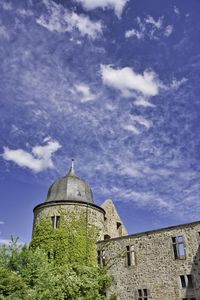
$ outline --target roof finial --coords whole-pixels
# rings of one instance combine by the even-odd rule
[[[75,175],[74,168],[74,158],[72,158],[71,161],[71,165],[68,175],[71,176]]]

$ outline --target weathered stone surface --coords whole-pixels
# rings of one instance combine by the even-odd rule
[[[99,235],[99,239],[103,239],[104,235],[103,228],[104,230],[104,217],[105,213],[103,209],[95,205],[74,201],[66,201],[68,202],[62,201],[57,201],[53,202],[47,202],[39,205],[35,207],[34,212],[34,227],[41,219],[42,218],[51,218],[51,216],[59,215],[62,210],[66,215],[71,213],[69,212],[74,212],[78,218],[79,215],[84,214],[87,219],[89,225],[90,224],[95,225],[100,231]]]
[[[104,232],[105,239],[110,237],[111,238],[127,235],[128,234],[126,229],[120,217],[112,200],[110,198],[103,203],[101,207],[105,210],[106,214],[105,213]]]
[[[119,300],[125,300],[140,299],[137,295],[137,289],[148,289],[149,295],[147,299],[160,300],[179,300],[185,298],[189,299],[191,298],[200,299],[200,267],[199,250],[200,238],[199,234],[200,230],[200,222],[197,222],[188,224],[176,226],[169,228],[131,235],[98,243],[99,249],[105,249],[106,260],[110,266],[109,272],[114,276],[114,280],[112,286],[109,291],[109,294],[116,293]],[[172,237],[184,236],[185,250],[185,258],[181,259],[175,259],[172,243]],[[187,275],[191,274],[193,278],[194,288],[181,288],[180,275]],[[127,266],[126,246],[132,245],[134,249],[135,259],[135,265]]]
[[[55,182],[49,190],[47,201],[35,207],[34,212],[34,225],[43,218],[50,218],[59,214],[60,209],[65,211],[66,213],[75,212],[78,218],[80,214],[85,214],[88,224],[92,224],[99,228],[101,241],[97,243],[98,250],[103,250],[103,263],[105,254],[108,271],[113,275],[114,280],[108,294],[116,293],[119,300],[200,300],[200,221],[196,222],[132,235],[128,235],[125,227],[111,199],[107,200],[103,203],[102,208],[93,203],[92,192],[86,183],[75,175],[73,165],[73,163],[68,174],[68,175]],[[184,237],[184,248],[181,246],[179,255],[175,254],[177,248],[173,246],[173,242],[179,236]],[[193,281],[193,287],[190,287],[189,280],[190,274]],[[185,288],[181,282],[181,274],[185,281]],[[138,291],[143,294],[144,297],[138,295]]]

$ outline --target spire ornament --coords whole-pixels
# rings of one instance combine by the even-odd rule
[[[75,176],[74,165],[74,160],[72,157],[71,161],[71,165],[70,169],[68,173],[68,176]]]

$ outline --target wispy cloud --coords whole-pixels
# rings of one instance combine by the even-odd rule
[[[0,221],[0,225],[4,225],[6,223],[4,221]]]
[[[167,212],[172,211],[173,207],[174,207],[172,202],[167,201],[154,192],[150,191],[142,192],[144,191],[137,191],[129,189],[123,190],[123,191],[119,188],[115,186],[115,187],[112,188],[112,193],[116,193],[118,195],[118,199],[119,199],[123,196],[124,201],[133,202],[138,205],[136,206],[142,207],[146,207],[147,205],[150,209],[150,207],[154,210],[158,210],[162,211],[166,210],[169,211]]]
[[[173,26],[172,25],[168,25],[165,29],[164,35],[167,37],[168,37],[172,34],[173,30]]]
[[[112,9],[114,10],[116,15],[120,18],[124,8],[126,4],[129,0],[92,0],[75,0],[76,2],[81,3],[84,8],[84,9],[88,10],[92,10],[97,8],[108,9]]]
[[[147,128],[148,129],[150,128],[152,124],[151,123],[151,122],[146,119],[142,116],[136,115],[131,115],[131,116],[130,118],[134,121]]]
[[[140,93],[146,96],[154,96],[158,94],[161,84],[156,73],[152,71],[145,70],[143,74],[139,74],[135,72],[132,68],[128,67],[121,68],[114,68],[109,65],[101,65],[101,74],[103,83],[111,87],[121,91],[122,95],[126,97],[126,96],[130,97],[134,93],[132,92]]]
[[[0,6],[5,10],[9,10],[8,11],[13,9],[11,2],[3,1],[3,0],[0,2]]]
[[[137,100],[134,101],[134,105],[138,106],[149,107],[155,107],[155,105],[151,103],[143,97],[138,97]]]
[[[54,168],[54,165],[52,160],[52,156],[61,146],[58,142],[54,140],[48,139],[43,141],[48,143],[46,145],[38,146],[33,147],[31,153],[28,152],[22,149],[18,149],[14,150],[7,147],[4,147],[4,151],[2,155],[3,158],[8,161],[12,161],[18,165],[19,167],[23,167],[28,168],[34,172],[38,173],[39,172],[43,171],[49,168]]]
[[[138,38],[136,39],[142,39],[144,37],[144,33],[133,28],[134,29],[129,30],[125,32],[125,37],[127,38],[134,37],[134,36]]]
[[[174,6],[174,13],[178,15],[180,14],[180,12],[178,8],[179,7]]]
[[[149,24],[154,25],[152,26],[158,29],[161,29],[163,25],[163,21],[164,17],[163,16],[158,18],[157,22],[152,16],[148,15],[144,20],[146,24]]]
[[[75,89],[75,93],[76,92],[78,93],[78,97],[80,97],[81,102],[86,102],[94,100],[96,98],[95,94],[92,93],[90,88],[87,84],[81,83],[77,84],[74,85]]]
[[[62,33],[67,32],[72,32],[77,29],[82,36],[86,36],[92,39],[98,38],[98,35],[102,33],[102,25],[100,21],[92,21],[89,17],[82,14],[78,14],[74,12],[69,11],[60,4],[56,4],[56,3],[49,0],[45,0],[44,2],[46,6],[47,10],[47,14],[43,14],[35,21],[40,25],[48,29],[49,31]]]
[[[148,38],[152,40],[157,40],[164,36],[168,37],[172,34],[173,30],[173,25],[165,25],[164,22],[164,17],[162,16],[157,19],[157,20],[152,17],[153,16],[147,15],[143,20],[139,17],[135,18],[137,28],[139,29],[131,28],[132,29],[126,31],[125,33],[125,37],[127,38],[136,37],[137,39],[141,39]]]
[[[8,40],[9,40],[9,35],[8,31],[4,25],[0,25],[0,37],[4,38]]]
[[[183,79],[178,80],[174,78],[171,83],[169,87],[170,88],[175,89],[175,90],[179,88],[180,86],[186,82],[187,82],[188,79],[184,77],[185,78],[181,78]]]
[[[131,124],[122,124],[122,128],[133,133],[134,134],[138,135],[140,132],[137,128],[137,127]]]

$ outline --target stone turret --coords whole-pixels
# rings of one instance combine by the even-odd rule
[[[38,205],[34,209],[34,221],[33,228],[43,217],[48,218],[55,220],[55,224],[52,226],[56,226],[59,215],[60,210],[64,211],[66,214],[72,212],[76,213],[78,218],[80,214],[84,213],[86,215],[88,224],[92,224],[99,228],[100,232],[99,238],[103,240],[104,221],[105,213],[104,209],[94,204],[92,191],[88,184],[83,180],[75,174],[74,165],[74,160],[72,160],[71,166],[69,171],[67,175],[55,181],[50,187],[47,196],[46,201]]]

